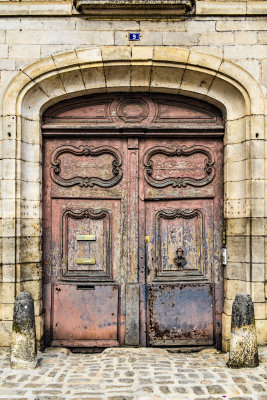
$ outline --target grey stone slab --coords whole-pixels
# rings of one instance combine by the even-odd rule
[[[139,316],[140,312],[139,307],[139,284],[128,284],[126,287],[126,334],[125,341],[126,345],[139,346]]]

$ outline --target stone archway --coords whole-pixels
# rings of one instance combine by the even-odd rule
[[[253,266],[264,263],[264,229],[263,225],[264,211],[264,100],[261,89],[255,80],[241,67],[220,58],[184,49],[168,47],[102,47],[61,54],[43,59],[25,68],[7,85],[2,106],[3,131],[2,144],[6,164],[11,172],[2,180],[3,196],[2,204],[3,222],[3,239],[2,266],[3,274],[11,274],[13,283],[2,282],[2,301],[5,319],[1,322],[3,329],[3,345],[8,345],[10,336],[12,313],[7,311],[12,308],[15,294],[21,290],[30,290],[35,300],[38,337],[42,338],[41,270],[41,168],[41,153],[40,116],[47,107],[63,99],[91,93],[123,91],[135,92],[140,91],[180,94],[201,99],[216,105],[223,111],[225,118],[225,153],[224,182],[225,218],[227,222],[227,240],[228,262],[225,273],[225,299],[223,319],[223,348],[227,348],[229,338],[231,306],[235,293],[239,292],[260,293],[264,296],[264,288],[262,283],[252,281]],[[259,320],[258,329],[265,325],[267,320]],[[239,163],[237,168],[233,168],[233,162]]]

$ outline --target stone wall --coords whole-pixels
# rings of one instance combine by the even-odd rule
[[[267,340],[267,310],[266,303],[267,289],[264,285],[267,277],[266,258],[267,254],[265,241],[266,229],[267,198],[264,183],[266,175],[266,132],[264,136],[264,98],[267,84],[267,19],[265,2],[241,1],[237,2],[197,1],[196,14],[176,20],[94,20],[79,14],[69,2],[0,2],[0,86],[2,150],[2,243],[0,345],[6,346],[10,344],[13,305],[16,294],[23,290],[31,292],[35,302],[37,334],[39,341],[42,335],[41,270],[41,185],[42,173],[41,144],[39,118],[41,110],[53,102],[71,95],[100,91],[125,90],[153,90],[197,96],[221,106],[225,115],[226,123],[225,146],[225,202],[226,242],[228,261],[225,271],[225,299],[223,319],[223,345],[227,348],[230,335],[230,323],[231,307],[236,294],[240,292],[250,293],[255,306],[256,325],[259,344]],[[183,73],[175,81],[167,66],[170,61],[184,66]],[[123,76],[111,68],[103,75],[103,63],[115,60]],[[137,42],[128,42],[128,32],[141,32],[141,40]],[[95,62],[94,78],[85,75],[87,62]],[[137,77],[131,72],[127,63],[136,66],[138,73]],[[93,48],[90,54],[78,50]],[[72,71],[72,75],[62,69],[66,66]],[[52,78],[48,80],[49,71],[53,71]],[[102,50],[101,59],[98,53],[100,46]],[[185,49],[175,51],[172,47]],[[46,57],[45,61],[33,64]]]

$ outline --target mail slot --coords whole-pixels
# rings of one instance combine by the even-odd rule
[[[76,260],[76,264],[82,265],[91,264],[89,265],[94,265],[96,264],[96,260],[93,258],[87,258],[85,259],[78,259]]]
[[[77,241],[95,241],[96,239],[96,235],[77,235],[76,238]]]
[[[76,286],[77,290],[95,290],[95,286],[93,285],[78,285]]]

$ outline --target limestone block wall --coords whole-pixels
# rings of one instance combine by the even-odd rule
[[[231,307],[236,293],[244,292],[251,294],[255,307],[258,340],[262,345],[267,339],[267,285],[267,252],[266,229],[267,199],[266,174],[267,170],[266,113],[267,61],[267,11],[266,2],[240,1],[196,1],[196,14],[174,20],[123,20],[94,20],[78,13],[70,1],[54,2],[0,2],[0,48],[1,166],[2,179],[1,190],[1,281],[0,345],[9,346],[10,340],[14,298],[20,290],[29,290],[34,298],[38,341],[42,336],[42,290],[41,197],[42,163],[41,138],[39,121],[42,110],[52,103],[67,97],[100,91],[146,91],[155,90],[167,93],[179,93],[202,98],[219,106],[225,114],[224,165],[225,207],[224,212],[228,263],[225,269],[224,284],[225,297],[223,320],[223,346],[226,350],[229,344]],[[142,38],[137,42],[128,42],[128,32],[140,32]],[[81,50],[91,48],[90,52]]]

